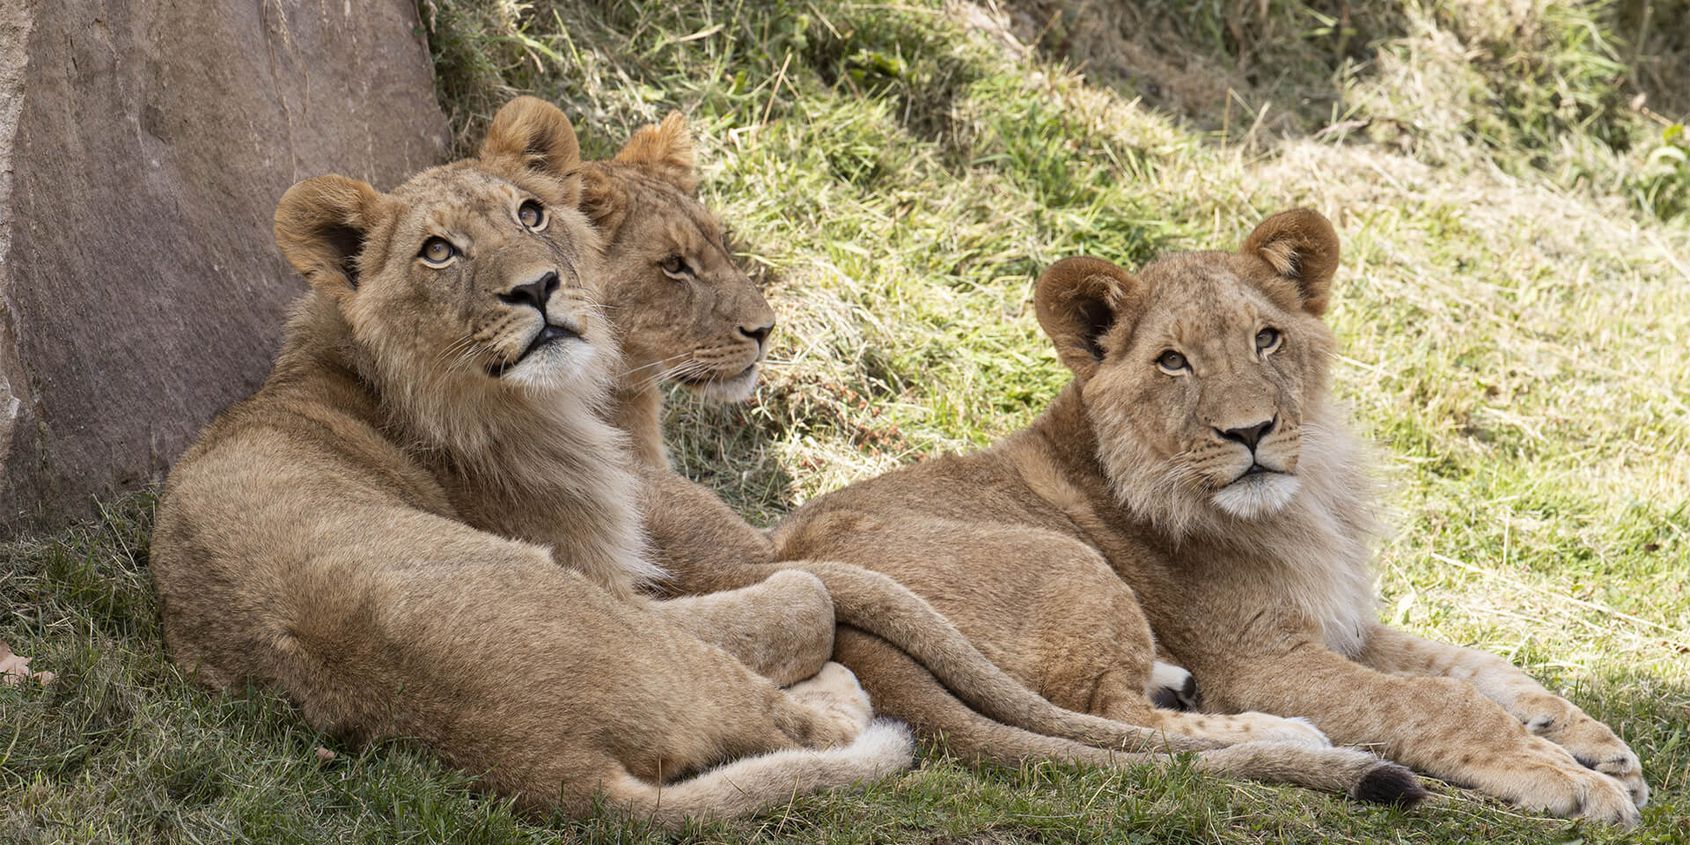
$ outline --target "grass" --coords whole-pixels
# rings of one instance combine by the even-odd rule
[[[930,747],[916,770],[857,791],[809,797],[755,820],[698,826],[670,839],[685,842],[1690,842],[1690,171],[1683,132],[1686,8],[1682,1],[1306,3],[1095,3],[1084,16],[1054,0],[983,3],[527,3],[425,0],[422,9],[446,107],[465,146],[511,90],[562,102],[595,156],[672,107],[687,111],[700,138],[707,199],[724,214],[782,317],[768,382],[752,405],[717,409],[678,396],[669,422],[679,460],[751,518],[767,523],[808,497],[927,454],[981,445],[1027,422],[1065,381],[1028,309],[1031,276],[1054,258],[1085,251],[1136,264],[1162,250],[1231,245],[1270,211],[1307,203],[1334,217],[1346,247],[1332,319],[1343,344],[1336,382],[1392,481],[1399,529],[1380,551],[1384,618],[1426,635],[1501,652],[1618,729],[1641,755],[1655,795],[1639,831],[1624,833],[1527,816],[1451,787],[1411,814],[1364,807],[1307,792],[1165,772],[1102,772],[1055,766],[976,770]],[[110,505],[100,523],[11,545],[0,578],[0,638],[61,676],[50,688],[0,688],[0,842],[272,841],[641,842],[666,839],[609,812],[584,821],[521,819],[407,742],[355,750],[311,731],[288,704],[262,689],[218,696],[197,689],[166,661],[145,563],[152,500],[144,493]]]

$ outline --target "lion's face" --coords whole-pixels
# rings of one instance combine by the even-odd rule
[[[613,161],[590,163],[585,169],[584,209],[606,235],[604,303],[616,325],[624,354],[625,381],[634,386],[668,379],[721,401],[744,399],[754,388],[775,315],[752,280],[734,263],[720,222],[696,199],[691,144],[679,115],[672,115],[661,124],[640,129]]]
[[[1250,520],[1277,514],[1295,499],[1302,487],[1298,475],[1307,412],[1324,401],[1333,337],[1320,318],[1337,258],[1337,240],[1329,224],[1314,211],[1298,210],[1272,217],[1255,230],[1240,253],[1199,252],[1174,255],[1154,262],[1135,275],[1096,259],[1069,259],[1052,266],[1039,281],[1039,318],[1082,383],[1082,396],[1105,469],[1123,503],[1176,531],[1215,515]]]
[[[277,239],[286,255],[317,289],[335,298],[358,346],[388,380],[407,389],[555,390],[604,377],[615,360],[614,338],[594,307],[599,274],[599,238],[576,206],[579,186],[571,171],[579,164],[573,132],[557,108],[523,97],[500,111],[478,156],[421,172],[388,195],[345,177],[321,177],[297,184],[283,199],[277,211]]]

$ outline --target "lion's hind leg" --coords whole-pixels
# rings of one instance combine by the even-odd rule
[[[793,570],[780,570],[759,583],[738,589],[653,602],[652,610],[680,628],[728,652],[753,671],[783,686],[814,676],[832,655],[835,624],[834,606],[825,586],[816,575]]]

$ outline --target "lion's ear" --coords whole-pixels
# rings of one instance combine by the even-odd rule
[[[580,164],[579,144],[572,126],[566,115],[554,105],[531,96],[519,96],[506,104],[495,114],[478,154],[484,162],[503,162],[521,169],[532,169],[554,177],[563,177],[574,171]]]
[[[1062,362],[1082,380],[1093,375],[1106,354],[1101,340],[1118,320],[1121,313],[1141,288],[1138,280],[1121,268],[1105,260],[1086,257],[1073,257],[1056,262],[1041,275],[1036,284],[1035,307],[1040,325],[1052,340]]]
[[[678,112],[672,112],[659,124],[647,126],[638,129],[615,157],[615,161],[639,165],[680,188],[684,192],[690,194],[696,190],[698,182],[695,171],[693,142],[684,117]]]
[[[283,256],[315,288],[340,298],[359,285],[359,257],[384,202],[383,196],[368,183],[338,175],[327,175],[299,182],[287,191],[279,202],[274,218],[274,236]]]
[[[1329,302],[1330,286],[1338,265],[1340,250],[1338,236],[1329,221],[1316,210],[1299,208],[1275,214],[1259,224],[1246,240],[1240,252],[1262,259],[1281,277],[1294,282],[1303,309],[1316,316],[1323,314]]]
[[[594,165],[589,165],[581,170],[582,184],[580,208],[597,230],[609,241],[619,229],[628,213],[628,198],[626,192],[613,175]]]

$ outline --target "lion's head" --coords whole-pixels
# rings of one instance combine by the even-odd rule
[[[1320,437],[1334,337],[1322,320],[1339,254],[1338,238],[1328,221],[1315,211],[1299,209],[1272,216],[1257,227],[1237,253],[1193,252],[1163,257],[1133,274],[1098,258],[1071,258],[1055,263],[1037,281],[1036,306],[1039,321],[1076,377],[1103,467],[1123,504],[1177,533],[1219,519],[1259,520],[1284,510],[1303,490],[1299,464],[1311,456],[1305,440]]]
[[[605,304],[619,330],[627,382],[635,386],[666,379],[721,400],[744,399],[753,389],[775,315],[755,285],[734,262],[720,222],[697,198],[692,143],[682,116],[672,113],[661,124],[640,128],[612,160],[588,163],[583,169],[584,191],[582,207],[605,237]]]
[[[578,144],[567,118],[556,108],[533,97],[516,98],[497,113],[477,156],[424,171],[385,195],[364,182],[333,175],[304,180],[285,193],[275,215],[275,236],[284,256],[309,282],[320,299],[334,303],[346,323],[359,364],[391,400],[428,401],[429,396],[496,400],[591,385],[600,393],[617,360],[611,328],[596,313],[601,241],[579,206]]]

